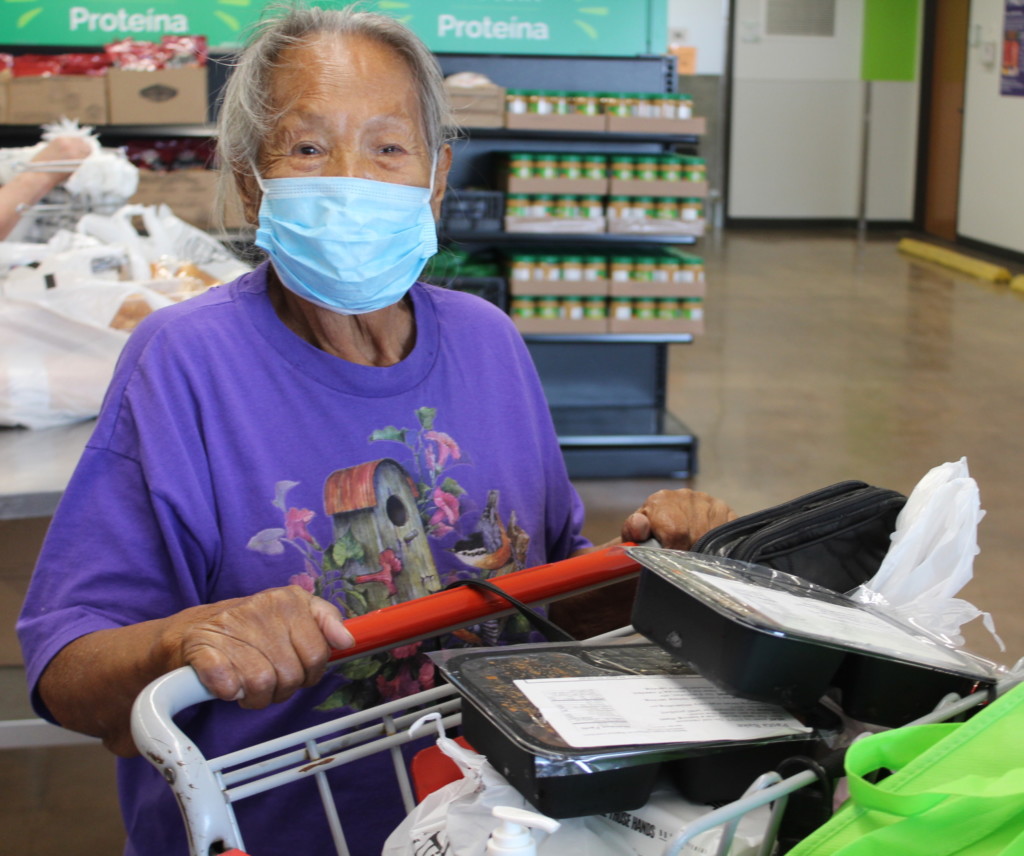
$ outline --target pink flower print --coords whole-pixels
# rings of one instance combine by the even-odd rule
[[[308,509],[303,509],[289,508],[285,516],[286,537],[289,539],[297,539],[312,543],[313,539],[307,528],[307,524],[315,517],[315,512]]]
[[[380,569],[377,573],[355,576],[355,583],[362,583],[375,581],[384,583],[387,587],[389,594],[394,594],[398,591],[393,581],[394,576],[401,572],[402,568],[401,561],[390,547],[379,554]]]
[[[292,575],[289,579],[289,584],[299,586],[311,594],[315,592],[315,578],[311,575],[307,573]]]
[[[418,642],[398,647],[392,650],[391,653],[395,659],[408,659],[416,656],[420,648],[422,643]]]
[[[433,688],[435,684],[435,675],[436,673],[434,665],[429,659],[425,659],[419,668],[418,683],[420,689],[424,690]]]
[[[423,438],[435,445],[426,445],[426,453],[428,466],[431,470],[442,469],[450,458],[454,460],[460,460],[461,452],[457,443],[448,435],[442,432],[432,431],[426,431]]]
[[[397,676],[389,681],[382,675],[377,675],[375,682],[379,693],[384,701],[389,701],[401,698],[418,692],[421,688],[415,679],[402,668]]]
[[[458,521],[460,514],[459,504],[456,497],[440,488],[435,488],[432,497],[436,509],[429,521],[430,530],[435,537],[442,537],[453,530],[453,524]]]

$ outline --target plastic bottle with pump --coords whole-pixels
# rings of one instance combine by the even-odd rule
[[[538,828],[550,834],[556,831],[561,826],[558,821],[530,811],[506,806],[495,806],[492,810],[493,815],[503,822],[494,830],[488,840],[486,848],[486,856],[537,856],[537,844],[532,833],[532,828]]]

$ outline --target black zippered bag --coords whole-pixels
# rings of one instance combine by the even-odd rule
[[[906,502],[906,496],[893,490],[872,486],[860,481],[844,481],[820,489],[779,505],[738,518],[709,531],[691,547],[692,552],[731,558],[781,570],[838,592],[848,592],[874,576],[889,548],[897,517]]]

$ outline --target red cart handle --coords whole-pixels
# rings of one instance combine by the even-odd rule
[[[433,637],[470,624],[476,620],[511,611],[507,602],[498,596],[467,587],[457,587],[390,606],[346,620],[346,626],[356,640],[355,646],[332,654],[332,661],[394,648],[397,644]],[[631,577],[639,573],[641,566],[627,555],[622,546],[616,545],[561,561],[513,572],[490,580],[512,596],[528,603],[539,603],[578,593]]]

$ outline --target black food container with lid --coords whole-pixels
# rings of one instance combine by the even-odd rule
[[[631,619],[635,629],[730,694],[783,706],[792,711],[810,710],[829,689],[838,687],[844,712],[853,718],[879,725],[899,726],[929,712],[949,693],[963,694],[995,685],[995,667],[873,607],[780,571],[735,560],[660,548],[632,547],[626,551],[643,565]]]
[[[569,745],[514,682],[534,678],[567,678],[648,675],[686,676],[707,686],[692,670],[654,644],[635,641],[631,643],[564,643],[431,653],[446,679],[458,688],[463,699],[463,737],[481,754],[539,811],[555,819],[638,809],[647,802],[660,771],[667,765],[680,782],[691,782],[700,776],[686,775],[685,765],[712,752],[723,762],[716,770],[713,781],[701,782],[683,792],[692,801],[703,802],[701,784],[709,786],[716,795],[725,789],[738,796],[755,778],[747,775],[747,766],[730,764],[730,759],[754,756],[759,773],[773,766],[775,757],[805,754],[818,738],[813,734],[791,734],[746,740],[607,746],[580,748]]]

